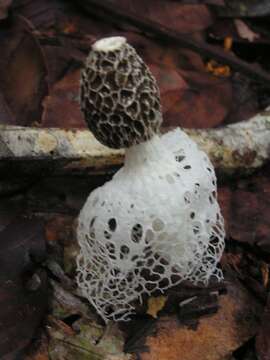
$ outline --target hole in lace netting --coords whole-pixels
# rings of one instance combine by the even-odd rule
[[[162,279],[158,284],[159,288],[163,289],[167,288],[170,284],[168,279],[166,278]]]
[[[87,274],[85,278],[86,281],[91,281],[92,275],[91,274]]]
[[[180,275],[175,275],[177,274],[173,275],[175,274],[171,275],[170,280],[171,278],[172,285],[174,285],[180,281],[181,279]]]
[[[90,228],[92,228],[95,222],[96,218],[97,217],[93,217],[90,222]]]
[[[153,269],[153,272],[155,272],[159,274],[164,274],[165,272],[165,268],[164,267],[160,265],[156,265]]]
[[[200,196],[199,192],[200,188],[200,184],[196,183],[195,182],[195,187],[194,194],[198,196]]]
[[[167,260],[165,257],[160,258],[160,263],[163,265],[168,266],[170,262],[169,255]]]
[[[114,232],[116,230],[117,224],[116,219],[114,218],[110,218],[112,219],[109,219],[108,223],[110,231]]]
[[[221,225],[220,227],[217,223],[212,229],[212,233],[217,236],[220,237],[224,236],[223,235],[223,229]]]
[[[105,230],[104,233],[104,235],[106,239],[110,239],[112,235],[111,236],[111,232],[110,234],[109,232]]]
[[[115,245],[113,243],[109,242],[107,242],[106,245],[106,247],[109,253],[115,253]]]
[[[77,279],[78,283],[83,283],[84,282],[84,278],[83,273],[79,272],[81,273],[78,273]]]
[[[183,169],[187,170],[191,169],[191,166],[189,165],[187,165],[183,167],[185,168]]]
[[[116,289],[116,285],[115,280],[109,280],[108,284],[108,288],[111,290],[115,290]],[[117,296],[117,292],[113,292],[116,294]]]
[[[95,231],[92,229],[90,229],[89,237],[92,239],[95,239]]]
[[[141,224],[137,224],[133,226],[131,232],[131,240],[136,243],[139,243],[142,238],[143,234],[143,228]]]
[[[210,245],[214,246],[214,247],[218,246],[219,242],[219,241],[218,237],[212,235],[210,238]]]
[[[180,266],[176,265],[175,265],[171,267],[171,271],[174,273],[181,273],[181,269]]]
[[[94,244],[94,237],[89,236],[86,235],[85,239],[86,237],[86,242],[92,247]]]
[[[156,284],[150,283],[146,283],[145,286],[146,290],[151,291],[152,291],[158,286]]]
[[[185,156],[183,155],[176,155],[175,158],[176,161],[179,162],[183,161],[185,158]]]
[[[184,196],[184,200],[186,204],[190,204],[191,202],[191,193],[189,192],[185,192]]]
[[[201,231],[201,224],[198,222],[197,222],[193,224],[193,232],[195,235],[200,233]]]
[[[118,267],[113,267],[115,268],[112,268],[110,272],[113,277],[114,275],[114,277],[118,275],[118,273],[119,275],[121,271],[120,270]]]
[[[154,220],[152,224],[153,230],[158,232],[159,231],[160,231],[164,228],[165,224],[164,223],[161,219],[158,218]]]
[[[148,246],[144,248],[143,251],[145,254],[145,258],[147,258],[151,257],[153,253],[151,249],[151,246]]]
[[[153,258],[149,258],[146,263],[146,265],[147,267],[151,267],[155,262]]]
[[[130,250],[126,245],[122,245],[120,249],[120,259],[126,259],[128,254],[129,254]]]

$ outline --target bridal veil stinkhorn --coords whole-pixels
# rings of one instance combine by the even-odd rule
[[[104,320],[128,320],[134,309],[135,301],[142,301],[143,296],[164,291],[186,279],[195,284],[200,283],[207,284],[211,276],[222,280],[222,273],[218,266],[224,247],[224,227],[223,220],[217,200],[217,187],[214,169],[209,159],[183,131],[178,129],[161,136],[158,131],[162,121],[159,92],[156,82],[150,71],[136,52],[122,37],[112,37],[97,41],[93,46],[82,72],[81,83],[81,107],[89,127],[99,141],[112,148],[126,148],[125,165],[117,172],[111,180],[91,193],[79,215],[77,233],[80,249],[77,261],[78,271],[77,282],[82,293],[91,303]]]

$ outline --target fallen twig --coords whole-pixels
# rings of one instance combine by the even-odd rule
[[[47,164],[63,173],[76,173],[83,174],[106,173],[110,169],[121,165],[124,158],[124,151],[110,149],[100,144],[88,130],[66,130],[51,128],[47,129],[6,126],[0,126],[0,168],[1,172],[13,164],[13,169],[17,164],[27,172],[27,168],[37,163],[45,169]],[[261,167],[269,160],[270,154],[270,109],[259,114],[247,121],[241,122],[215,129],[189,129],[185,130],[204,151],[208,154],[216,169],[219,173],[229,175],[241,175],[249,173]]]

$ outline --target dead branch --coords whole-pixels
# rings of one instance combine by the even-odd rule
[[[42,168],[46,168],[47,163],[65,173],[78,173],[83,174],[104,173],[113,167],[122,165],[124,157],[124,150],[112,150],[100,144],[88,130],[65,130],[53,128],[26,128],[14,126],[0,126],[0,173],[5,168],[5,164],[10,166],[11,163],[23,165],[24,170],[34,162],[43,164]],[[219,173],[229,175],[241,175],[249,173],[261,167],[269,160],[270,152],[270,108],[247,121],[245,121],[215,129],[189,129],[185,130],[194,140],[209,156]]]

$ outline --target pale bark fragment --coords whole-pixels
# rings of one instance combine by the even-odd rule
[[[208,155],[219,173],[240,175],[244,173],[249,173],[261,167],[268,162],[270,155],[270,109],[267,110],[255,116],[249,120],[237,123],[220,128],[204,130],[187,130],[187,132]]]

